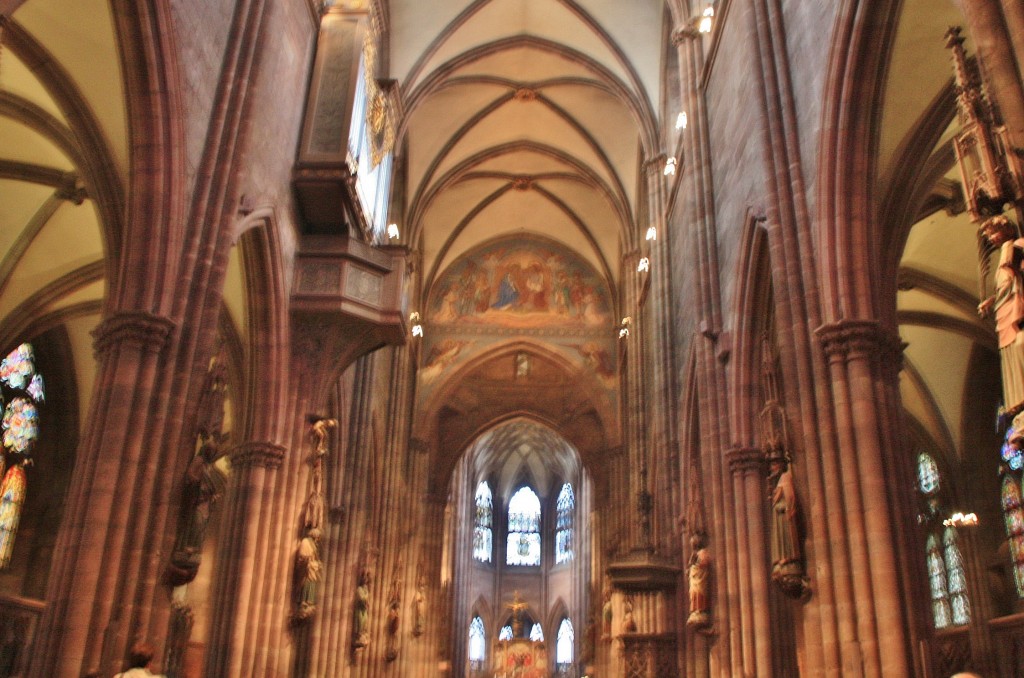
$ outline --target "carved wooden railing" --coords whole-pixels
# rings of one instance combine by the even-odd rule
[[[0,678],[16,678],[24,675],[31,654],[39,619],[45,606],[45,602],[11,595],[0,594]]]

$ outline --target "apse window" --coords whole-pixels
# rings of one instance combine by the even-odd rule
[[[574,659],[574,633],[571,621],[567,618],[563,618],[560,625],[557,633],[556,646],[556,668],[559,674],[567,674],[572,666]]]
[[[0,427],[2,434],[2,452],[3,474],[0,483],[0,569],[7,568],[13,555],[16,534],[27,489],[27,481],[25,469],[32,461],[32,454],[39,432],[39,407],[44,401],[44,387],[42,377],[36,371],[32,345],[25,343],[17,347],[0,362],[0,407],[4,408]]]
[[[481,617],[475,616],[470,623],[469,635],[468,657],[471,670],[483,670],[486,653],[486,645],[484,625]]]
[[[506,563],[510,565],[539,566],[541,562],[541,546],[540,525],[541,511],[539,497],[528,487],[522,487],[513,496],[509,503]]]
[[[475,514],[473,540],[473,555],[476,560],[489,563],[492,559],[492,537],[493,503],[491,490],[486,482],[480,482],[477,488],[475,500]]]
[[[568,483],[564,483],[557,499],[556,508],[555,563],[560,564],[572,560],[574,554],[572,546],[573,538],[573,518],[575,506],[575,501],[572,486]]]

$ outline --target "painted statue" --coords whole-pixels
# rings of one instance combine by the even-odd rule
[[[355,591],[353,610],[353,647],[358,648],[366,647],[369,643],[369,611],[371,574],[367,568],[360,573],[358,585]]]
[[[413,636],[418,637],[424,633],[426,625],[427,615],[426,583],[422,576],[418,583],[417,588],[412,600],[413,620],[413,625],[412,632]]]
[[[712,558],[706,543],[706,539],[702,534],[696,533],[690,537],[691,551],[688,567],[689,603],[689,615],[686,623],[688,627],[696,629],[706,629],[710,623],[710,583]]]
[[[319,558],[319,542],[322,535],[320,529],[314,528],[309,530],[296,549],[295,562],[295,576],[296,606],[294,617],[295,621],[303,621],[311,618],[316,610],[320,585],[322,578],[322,564]]]
[[[998,266],[995,272],[995,293],[981,302],[978,307],[980,316],[994,315],[1002,370],[1003,400],[1004,411],[1015,416],[1024,404],[1024,333],[1022,327],[1024,317],[1024,238],[1019,238],[1015,226],[1006,217],[998,216],[987,219],[979,230],[992,246],[999,248]]]

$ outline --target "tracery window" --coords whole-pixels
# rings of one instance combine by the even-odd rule
[[[943,534],[943,549],[950,605],[952,612],[952,624],[957,625],[967,625],[970,620],[970,604],[967,594],[966,579],[963,564],[963,559],[956,540],[956,530],[952,527],[947,527]]]
[[[482,670],[486,655],[486,641],[483,621],[480,616],[475,616],[470,623],[469,636],[468,656],[472,670]]]
[[[934,626],[939,629],[944,628],[950,625],[951,617],[945,566],[941,549],[935,534],[930,534],[927,539],[926,546],[926,555],[929,580],[932,602]]]
[[[573,559],[572,541],[573,537],[573,518],[575,506],[575,501],[572,486],[565,482],[559,494],[556,505],[556,529],[555,542],[556,548],[555,559],[556,565]]]
[[[511,625],[505,625],[500,629],[498,639],[500,641],[508,641],[513,639],[513,631]]]
[[[1024,509],[1022,505],[1021,489],[1017,480],[1011,474],[1005,474],[1002,481],[1001,500],[1015,582],[1019,596],[1024,596]]]
[[[535,492],[524,486],[509,500],[509,529],[505,563],[511,565],[541,565],[541,501]]]
[[[924,501],[924,509],[919,518],[928,530],[925,545],[925,556],[932,604],[933,622],[936,629],[968,624],[970,612],[962,557],[956,541],[956,533],[953,527],[943,529],[940,497],[941,479],[937,464],[932,456],[923,452],[918,455],[917,478],[918,490]]]
[[[524,486],[515,493],[509,503],[506,563],[512,565],[539,566],[541,561],[541,545],[540,526],[541,510],[539,497],[528,487]]]
[[[487,482],[483,481],[478,484],[475,501],[475,515],[473,541],[473,555],[476,560],[483,562],[492,562],[492,543],[493,503],[491,491]]]
[[[36,371],[32,345],[25,343],[20,345],[0,361],[0,407],[4,408],[0,427],[2,434],[2,459],[3,477],[0,483],[0,569],[5,568],[10,564],[13,553],[17,529],[27,490],[25,467],[31,460],[31,455],[39,433],[39,406],[45,401],[45,390],[42,378]]]
[[[567,672],[573,663],[574,657],[574,633],[571,621],[567,618],[563,618],[557,633],[556,646],[556,667],[559,672]]]

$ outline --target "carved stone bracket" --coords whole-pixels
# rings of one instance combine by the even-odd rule
[[[232,451],[231,456],[232,467],[236,468],[251,467],[261,467],[273,470],[278,469],[282,464],[286,450],[284,446],[275,443],[251,441],[239,445]]]
[[[765,455],[762,449],[755,447],[736,447],[727,451],[725,456],[731,472],[736,475],[755,472],[759,474],[763,474],[765,466]]]
[[[119,311],[108,317],[92,332],[94,340],[94,352],[98,360],[103,357],[112,347],[124,345],[140,349],[145,352],[158,353],[166,346],[176,325],[171,319],[141,311]]]

